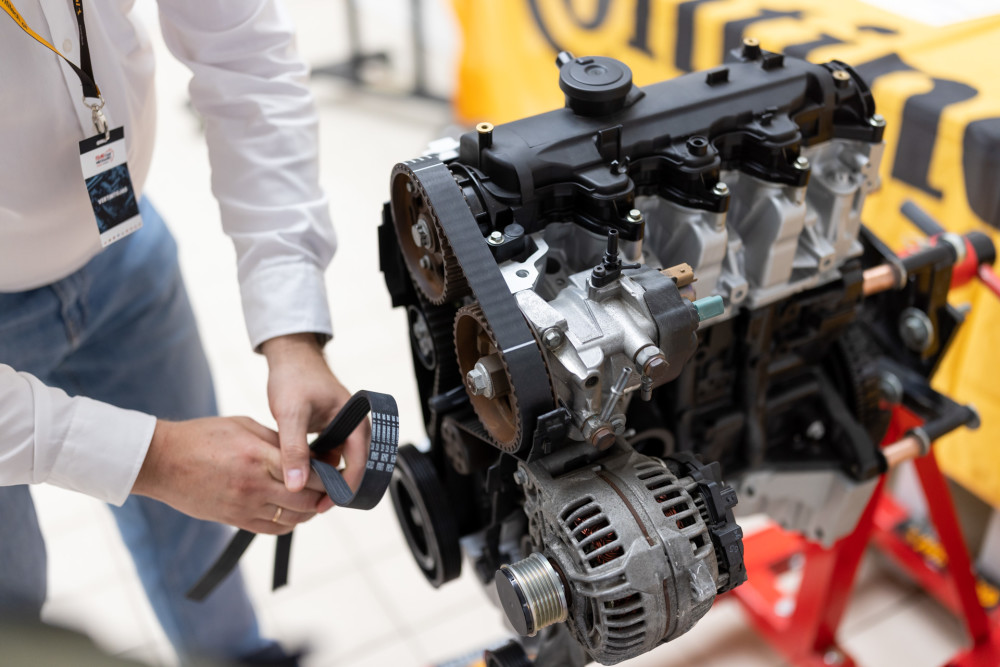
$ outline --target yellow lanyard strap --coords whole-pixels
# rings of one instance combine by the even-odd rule
[[[23,31],[67,62],[80,79],[83,90],[83,99],[92,98],[102,99],[101,106],[103,106],[103,100],[99,89],[94,80],[90,59],[89,47],[87,41],[83,13],[82,0],[73,0],[74,8],[80,32],[81,54],[81,68],[69,60],[50,43],[31,28],[20,14],[11,0],[0,0],[0,6]]]

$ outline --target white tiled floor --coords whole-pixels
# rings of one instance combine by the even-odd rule
[[[506,636],[498,614],[470,574],[436,592],[429,587],[410,558],[387,501],[371,512],[332,511],[297,530],[289,586],[274,594],[269,589],[273,539],[256,539],[244,561],[244,572],[266,633],[292,645],[311,648],[310,664],[367,667],[426,665],[481,648]],[[431,103],[360,93],[334,81],[315,82],[322,120],[323,181],[330,194],[341,246],[327,280],[338,336],[329,349],[330,362],[347,386],[393,392],[400,405],[404,441],[418,441],[422,435],[402,312],[391,310],[378,267],[376,230],[392,164],[419,154],[428,141],[440,135],[449,122],[448,108]],[[209,170],[198,122],[185,108],[187,73],[165,55],[159,63],[160,126],[157,152],[147,190],[180,240],[182,262],[225,414],[245,414],[272,425],[265,398],[266,369],[261,359],[249,351],[240,310],[231,245],[219,229],[217,208],[209,192]],[[86,631],[107,651],[157,664],[172,664],[174,657],[140,589],[133,568],[106,509],[94,500],[49,487],[38,487],[35,494],[50,553],[50,595],[44,618]],[[844,643],[868,665],[936,665],[963,640],[957,624],[920,594],[868,567],[846,619]],[[782,661],[751,631],[734,601],[723,601],[689,635],[629,664],[647,666],[779,665]],[[341,6],[323,0],[299,0],[291,4],[302,28],[301,47],[314,65],[344,56],[342,31],[335,24]],[[393,15],[368,42],[397,50],[406,46],[394,36],[406,18]],[[454,41],[447,30],[432,42],[436,49],[449,49]],[[440,89],[448,72],[434,70],[431,78]],[[346,611],[336,613],[329,600],[339,600]]]

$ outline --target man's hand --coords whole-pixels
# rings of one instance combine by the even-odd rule
[[[325,428],[351,395],[332,373],[323,357],[321,347],[313,334],[293,334],[269,339],[260,347],[269,365],[268,395],[270,407],[278,428],[285,485],[290,492],[303,489],[310,472],[309,465],[310,453],[306,438],[308,433],[317,432]],[[356,490],[365,469],[371,430],[370,422],[366,419],[349,437],[342,448],[331,453],[329,462],[336,465],[342,454],[345,464],[343,474],[349,486]],[[320,506],[321,512],[333,504],[327,499]]]
[[[329,502],[315,473],[308,481],[308,488],[297,492],[290,492],[282,482],[281,459],[277,434],[247,417],[210,418],[179,422],[158,421],[148,452],[131,492],[157,499],[193,517],[225,523],[257,533],[280,534],[290,532],[294,526],[311,518]]]

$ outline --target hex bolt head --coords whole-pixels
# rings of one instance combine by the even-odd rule
[[[643,216],[641,211],[637,209],[631,209],[627,216],[627,221],[631,223],[639,223],[643,221]]]
[[[542,338],[543,342],[548,349],[553,350],[559,347],[564,342],[564,335],[560,330],[552,326],[543,333]]]
[[[489,380],[489,374],[477,366],[470,370],[466,375],[466,385],[472,394],[478,396],[485,396],[488,398],[487,392],[492,393]]]
[[[912,307],[904,310],[899,320],[899,335],[905,345],[910,349],[916,352],[925,352],[933,342],[934,332],[933,324],[924,312]]]
[[[886,372],[880,375],[878,384],[880,393],[887,402],[892,405],[897,405],[901,403],[903,398],[904,390],[901,382],[897,376],[888,372]]]
[[[886,123],[885,118],[880,114],[873,114],[868,120],[869,125],[873,127],[884,127]]]
[[[794,166],[796,169],[804,171],[810,169],[810,161],[804,156],[798,156],[794,162]]]
[[[426,270],[430,270],[432,266],[432,261],[428,255],[422,255],[419,260],[419,265],[422,269]]]
[[[713,193],[720,197],[724,196],[728,196],[730,192],[728,185],[725,183],[720,181],[715,185],[713,189]]]
[[[590,438],[591,444],[601,451],[604,451],[613,445],[615,441],[615,433],[611,426],[603,425],[594,430]]]
[[[415,244],[419,247],[430,249],[433,244],[432,236],[429,224],[422,215],[411,227],[411,235]]]
[[[513,473],[513,480],[519,485],[524,485],[527,481],[527,476],[523,469],[519,468]]]
[[[806,430],[806,436],[812,440],[817,441],[822,440],[826,433],[826,428],[822,421],[816,420],[809,425]]]
[[[493,231],[487,238],[488,243],[492,245],[499,245],[503,243],[504,239],[504,234],[499,231]]]
[[[666,382],[670,372],[670,365],[662,354],[658,354],[647,361],[644,365],[642,371],[642,375],[651,378],[653,382],[653,387],[658,387]]]
[[[466,373],[465,382],[470,393],[474,396],[481,396],[487,399],[493,399],[508,393],[510,388],[506,376],[502,360],[496,353],[480,358],[470,370]]]
[[[622,435],[625,431],[626,423],[626,419],[624,415],[620,414],[616,414],[611,418],[610,423],[613,430],[616,435]]]

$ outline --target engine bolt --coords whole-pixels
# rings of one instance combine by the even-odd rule
[[[592,445],[600,451],[604,451],[613,445],[615,441],[615,432],[610,426],[602,425],[597,428],[591,435],[590,441]]]
[[[494,245],[499,245],[503,243],[504,239],[504,234],[499,231],[494,231],[489,235],[487,240],[489,244]]]
[[[901,403],[903,399],[904,389],[898,377],[892,373],[886,372],[880,375],[878,384],[880,392],[885,401],[892,405],[897,405]]]
[[[730,191],[728,185],[725,183],[720,181],[715,185],[713,189],[713,193],[721,197],[729,195]]]
[[[543,332],[542,339],[546,347],[551,350],[558,348],[564,342],[564,337],[561,331],[555,327],[551,327]]]
[[[489,374],[478,368],[473,367],[466,375],[466,384],[472,394],[478,396],[485,395],[489,389]]]
[[[798,156],[794,162],[794,168],[804,171],[810,169],[810,161],[804,156]]]
[[[664,383],[670,372],[670,365],[662,354],[657,354],[648,360],[644,365],[641,374],[652,379],[654,386],[658,386]]]
[[[924,352],[929,348],[933,341],[934,330],[933,325],[927,315],[918,309],[910,307],[904,310],[901,316],[899,326],[899,334],[904,344],[910,349],[916,352]]]
[[[868,120],[869,125],[877,128],[884,127],[886,123],[885,118],[880,114],[873,114]]]
[[[825,426],[821,420],[815,420],[806,428],[806,436],[812,440],[817,441],[822,440],[826,432]]]
[[[466,374],[465,383],[470,393],[474,396],[482,396],[487,399],[493,399],[508,393],[510,388],[503,367],[502,361],[498,355],[494,354],[480,358]]]
[[[527,476],[523,469],[519,468],[513,473],[513,480],[519,485],[524,485],[527,481]]]
[[[422,215],[411,227],[411,234],[414,242],[417,246],[429,249],[432,247],[432,238],[430,228],[426,219]]]
[[[624,415],[621,414],[617,414],[610,419],[610,424],[613,430],[616,435],[622,435],[625,431],[626,423],[626,419]]]
[[[422,269],[426,270],[430,270],[432,266],[432,262],[429,256],[424,255],[419,258],[419,265]]]
[[[631,209],[627,216],[627,221],[631,223],[635,224],[639,223],[643,221],[643,216],[641,211],[637,209]]]

